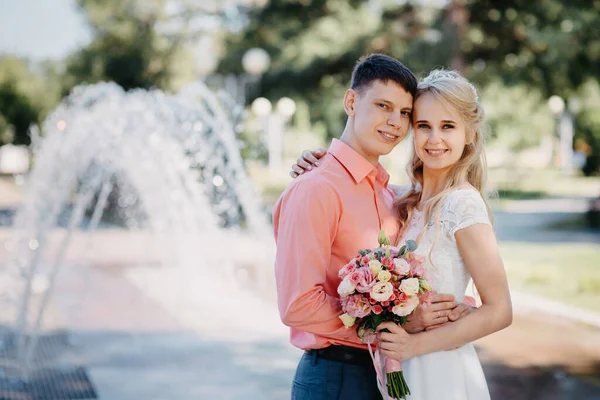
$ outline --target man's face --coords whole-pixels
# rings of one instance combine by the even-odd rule
[[[351,89],[347,92],[345,100],[346,112],[351,119],[352,127],[352,147],[372,163],[376,164],[380,156],[390,153],[393,149],[406,135],[410,126],[413,98],[411,94],[394,81],[385,82],[377,80],[368,85],[361,88],[357,91]]]

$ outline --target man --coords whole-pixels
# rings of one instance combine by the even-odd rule
[[[397,226],[393,208],[394,193],[387,187],[389,176],[379,162],[379,157],[392,151],[408,132],[417,80],[412,72],[398,60],[382,54],[374,54],[359,60],[352,74],[352,82],[344,97],[344,108],[348,118],[340,139],[334,139],[328,152],[319,162],[319,168],[297,178],[281,196],[274,208],[273,219],[277,249],[275,268],[279,309],[282,321],[291,328],[291,343],[305,351],[298,366],[292,387],[292,399],[382,399],[377,387],[375,372],[369,355],[354,329],[346,329],[339,318],[341,311],[337,290],[339,269],[355,256],[359,249],[376,247],[379,230],[383,229],[393,243],[397,237]],[[449,314],[456,306],[451,295],[438,295],[433,305],[420,311],[405,328],[409,332],[416,332],[447,322]],[[464,307],[455,311],[460,314]]]

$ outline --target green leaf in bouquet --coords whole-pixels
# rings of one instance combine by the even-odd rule
[[[416,250],[417,248],[417,243],[413,240],[407,240],[406,243],[407,248],[409,252],[412,252]]]
[[[375,330],[384,320],[384,316],[381,314],[374,314],[372,318],[372,329]]]
[[[407,250],[407,246],[406,245],[402,245],[399,249],[398,254],[399,257],[401,257],[405,255]]]

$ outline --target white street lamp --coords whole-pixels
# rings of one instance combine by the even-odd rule
[[[564,110],[565,108],[565,102],[560,96],[554,95],[549,98],[548,102],[548,106],[551,112],[556,116],[560,115]]]
[[[242,66],[246,72],[252,75],[261,75],[267,71],[270,65],[270,56],[264,49],[260,48],[252,48],[245,52],[242,58]]]
[[[280,114],[286,119],[289,119],[295,113],[296,109],[296,105],[295,101],[288,97],[282,97],[277,103],[276,107],[276,111]]]
[[[252,103],[251,108],[254,113],[259,117],[266,117],[270,114],[272,110],[272,106],[271,102],[267,99],[263,97],[257,97]]]

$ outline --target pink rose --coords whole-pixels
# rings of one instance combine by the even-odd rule
[[[349,274],[349,279],[351,284],[355,287],[360,283],[363,277],[363,275],[360,271],[356,270],[355,270]]]
[[[349,315],[356,318],[361,318],[366,316],[370,314],[371,310],[371,306],[365,296],[359,295],[354,295],[348,297],[341,300],[342,309]]]
[[[338,275],[340,278],[344,278],[347,275],[355,271],[357,267],[355,261],[353,260],[340,269]]]
[[[362,293],[366,293],[370,292],[371,288],[376,284],[376,277],[374,276],[369,268],[361,268],[357,271],[362,274],[361,280],[356,286],[357,291]]]
[[[365,255],[365,256],[362,257],[361,261],[361,265],[364,266],[368,266],[368,265],[371,260],[371,258],[370,257]]]
[[[380,305],[376,305],[372,307],[372,312],[377,315],[381,314],[383,312],[383,308]]]
[[[382,265],[386,267],[386,269],[391,270],[394,268],[394,262],[392,258],[390,257],[384,257],[381,261]]]

